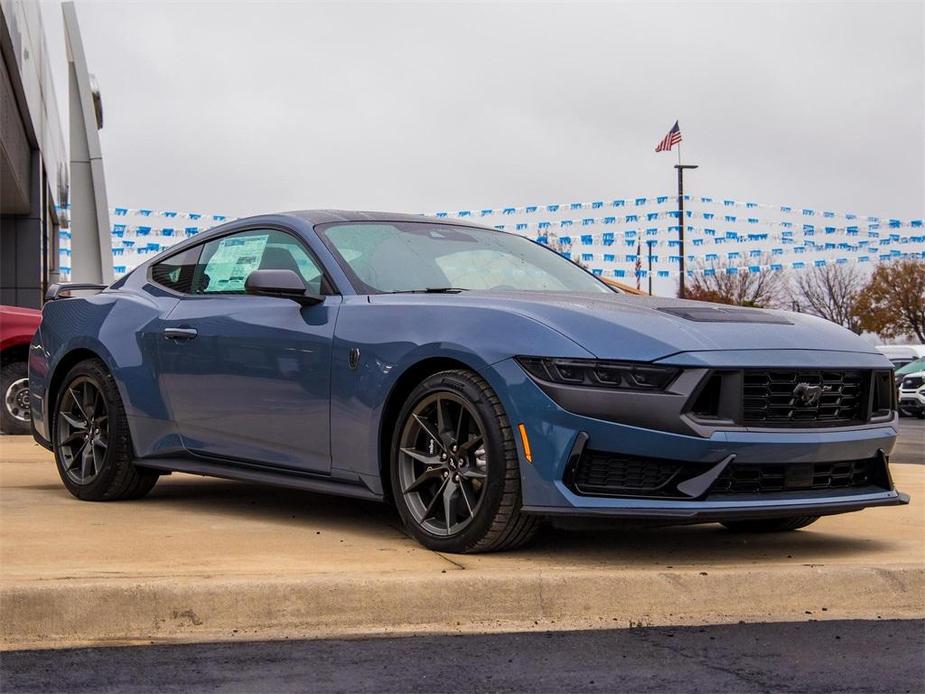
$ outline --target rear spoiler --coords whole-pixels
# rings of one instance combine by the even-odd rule
[[[107,288],[109,285],[93,283],[56,283],[49,286],[45,296],[45,301],[53,301],[60,298],[67,298],[60,295],[64,294],[68,296],[71,291],[80,290],[94,290],[101,291]]]

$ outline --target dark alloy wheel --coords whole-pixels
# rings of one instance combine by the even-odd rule
[[[538,527],[538,519],[521,513],[519,461],[510,426],[495,394],[483,379],[469,371],[447,371],[428,377],[409,397],[399,417],[394,436],[391,473],[393,495],[406,527],[418,540],[431,549],[452,552],[490,551],[515,547],[530,539]]]
[[[17,361],[6,364],[0,371],[0,396],[2,396],[2,410],[0,410],[0,431],[6,434],[27,434],[31,432],[31,408],[27,374],[27,364],[23,361]]]
[[[57,444],[66,474],[75,484],[88,485],[102,470],[109,444],[108,421],[108,412],[103,395],[96,383],[88,376],[79,376],[68,384],[58,406]]]
[[[138,498],[149,492],[158,479],[157,473],[137,467],[133,462],[133,451],[126,417],[116,384],[101,360],[91,359],[75,365],[66,376],[57,395],[52,427],[55,458],[60,476],[66,488],[79,499],[96,501]]]
[[[435,535],[451,536],[459,532],[471,522],[478,511],[482,500],[487,471],[484,431],[477,413],[459,394],[443,391],[428,396],[418,403],[407,420],[400,439],[399,474],[400,488],[410,512],[416,523]]]

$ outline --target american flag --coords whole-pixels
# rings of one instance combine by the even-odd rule
[[[641,289],[641,270],[642,266],[641,255],[641,242],[637,242],[637,249],[635,266],[636,284],[636,289],[639,290]]]
[[[661,140],[655,150],[657,152],[670,151],[674,145],[679,143],[682,141],[682,137],[678,121],[676,121],[673,127],[669,131],[667,135]]]

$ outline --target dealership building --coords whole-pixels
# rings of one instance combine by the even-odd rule
[[[59,268],[58,231],[64,221],[59,211],[67,206],[69,195],[69,170],[61,119],[58,112],[39,4],[12,0],[0,0],[0,153],[0,304],[40,307],[47,282],[57,280]]]

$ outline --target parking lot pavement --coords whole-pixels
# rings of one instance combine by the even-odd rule
[[[720,626],[445,636],[165,646],[4,653],[0,666],[4,692],[84,691],[149,693],[182,692],[350,692],[378,694],[393,692],[611,692],[615,691],[716,692],[920,692],[925,681],[925,624],[921,620],[891,621],[874,621],[742,624]]]
[[[902,417],[899,421],[900,434],[891,457],[891,462],[905,464],[916,464],[925,465],[925,420],[907,417]]]
[[[824,619],[920,618],[925,612],[925,558],[921,547],[925,528],[925,465],[892,465],[895,483],[920,503],[825,518],[804,531],[773,535],[733,535],[714,525],[645,529],[622,526],[596,531],[547,531],[532,546],[516,552],[474,556],[444,555],[426,550],[402,533],[397,517],[384,505],[178,474],[162,479],[149,497],[133,502],[87,503],[75,500],[62,488],[49,453],[22,436],[0,439],[0,648],[38,648],[85,644],[324,637],[416,632],[542,631],[546,630]]]

